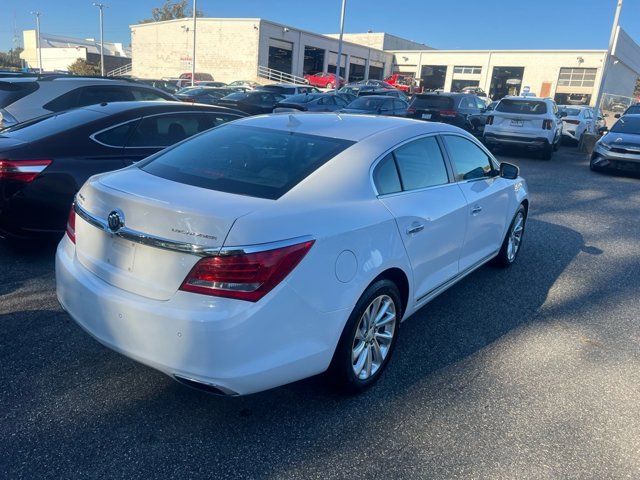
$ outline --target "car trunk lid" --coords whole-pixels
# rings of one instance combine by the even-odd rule
[[[84,267],[106,282],[124,290],[153,299],[167,300],[177,291],[185,277],[201,256],[188,250],[189,244],[208,251],[214,251],[221,246],[236,219],[263,206],[268,200],[231,194],[187,185],[158,177],[134,167],[90,179],[80,191],[76,201],[80,211],[76,224],[76,249],[78,260]],[[124,224],[115,234],[110,230],[108,219],[112,212],[116,212]]]

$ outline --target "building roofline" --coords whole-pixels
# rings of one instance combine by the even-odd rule
[[[440,49],[430,49],[428,50],[388,50],[387,52],[395,54],[410,53],[491,53],[599,53],[603,54],[608,51],[605,49],[497,49],[475,50],[453,49],[444,50]]]

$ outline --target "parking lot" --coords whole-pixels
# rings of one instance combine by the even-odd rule
[[[101,346],[73,323],[56,302],[54,280],[54,245],[17,249],[1,244],[0,329],[1,392],[0,471],[1,478],[134,478],[484,478],[638,478],[640,474],[640,306],[639,179],[591,173],[585,155],[563,146],[550,162],[529,156],[500,155],[500,159],[518,164],[530,187],[532,204],[522,253],[513,268],[504,271],[485,266],[434,300],[403,324],[394,360],[377,386],[354,398],[335,395],[318,377],[248,397],[220,398],[186,388],[167,377]]]

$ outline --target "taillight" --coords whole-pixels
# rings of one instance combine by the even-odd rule
[[[544,119],[543,122],[542,128],[545,130],[550,130],[552,129],[552,125],[553,123],[551,119]]]
[[[410,114],[414,114],[416,113],[416,109],[415,108],[410,106],[409,108],[408,106],[407,113]]]
[[[76,242],[76,233],[75,235],[76,219],[75,204],[72,204],[69,214],[66,229],[66,234],[69,238],[75,245]]]
[[[492,125],[494,121],[494,116],[492,115],[488,115],[486,119],[486,125]]]
[[[439,113],[441,117],[455,117],[456,115],[456,111],[454,110],[441,110]]]
[[[293,245],[275,249],[251,253],[241,253],[204,258],[198,262],[187,276],[180,288],[182,290],[196,293],[256,302],[264,296],[281,282],[299,263],[314,244],[312,240]]]
[[[32,182],[51,162],[51,160],[46,160],[0,160],[0,180],[10,180],[27,183]]]

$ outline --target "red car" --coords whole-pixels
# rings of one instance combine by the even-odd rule
[[[408,93],[413,92],[418,92],[419,90],[416,84],[415,80],[413,76],[408,74],[395,73],[385,79],[385,83],[386,82],[391,85],[395,88]]]
[[[304,75],[304,78],[308,81],[310,85],[322,88],[334,88],[336,85],[336,75],[333,73],[326,73],[320,72],[312,75],[308,74]],[[339,82],[338,87],[342,87],[345,83],[343,78],[339,76]]]

